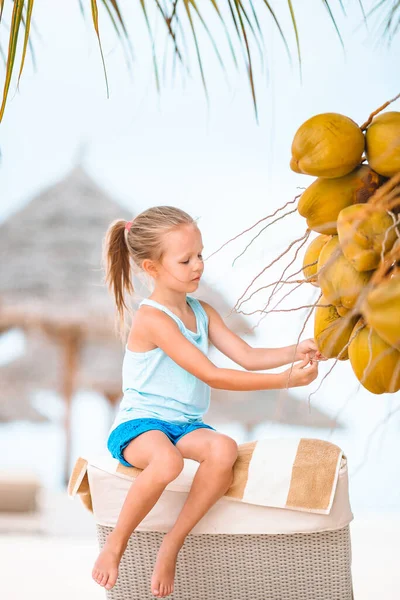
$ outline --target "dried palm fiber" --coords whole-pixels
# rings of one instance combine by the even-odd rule
[[[321,251],[318,263],[318,282],[322,292],[329,303],[349,309],[354,306],[361,291],[372,276],[371,271],[360,273],[356,270],[344,256],[339,243],[337,234],[325,245]]]
[[[314,330],[314,337],[320,352],[327,358],[339,358],[339,360],[348,360],[348,352],[345,348],[348,343],[358,317],[356,316],[348,318],[341,317],[333,304],[329,305],[329,301],[322,295],[315,311]]]
[[[400,352],[396,349],[386,343],[373,329],[365,325],[365,321],[361,318],[355,325],[355,330],[359,330],[357,335],[355,335],[349,345],[348,353],[353,370],[357,378],[366,389],[375,394],[390,393],[394,393],[400,389]]]
[[[399,230],[396,226],[397,221],[385,210],[377,208],[371,212],[366,210],[364,204],[357,204],[344,208],[339,214],[337,222],[338,237],[343,254],[356,270],[360,272],[373,270],[378,266],[381,259],[391,249],[398,238]]]
[[[366,202],[374,193],[382,182],[382,178],[367,166],[361,165],[345,176],[333,179],[319,178],[310,185],[302,194],[298,204],[298,211],[300,215],[306,218],[308,227],[319,233],[332,234],[337,234],[337,218],[342,209],[353,204]]]
[[[290,164],[291,169],[296,172],[322,177],[331,178],[342,177],[353,171],[360,162],[365,144],[364,135],[359,126],[349,117],[336,113],[323,113],[312,117],[302,124],[295,134],[292,144],[292,158]]]
[[[369,164],[375,171],[387,177],[391,177],[400,171],[400,112],[391,111],[381,114],[373,119],[371,123],[366,130],[366,153]]]

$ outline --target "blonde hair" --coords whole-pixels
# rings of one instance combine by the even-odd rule
[[[155,206],[144,211],[134,218],[129,230],[126,227],[127,221],[120,219],[113,221],[108,228],[103,241],[103,254],[102,261],[105,274],[104,280],[114,297],[116,306],[116,331],[121,340],[125,340],[125,311],[131,312],[125,301],[125,293],[133,294],[134,290],[131,275],[131,266],[143,271],[142,264],[145,259],[150,259],[155,262],[161,262],[165,252],[163,245],[163,236],[175,228],[184,225],[193,224],[197,226],[197,221],[184,211],[172,206]]]

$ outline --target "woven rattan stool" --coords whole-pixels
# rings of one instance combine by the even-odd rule
[[[351,549],[349,526],[337,530],[324,532],[273,535],[189,534],[178,556],[174,588],[174,593],[167,597],[173,600],[352,600]],[[118,581],[112,590],[106,591],[107,600],[149,600],[154,598],[150,588],[152,572],[160,544],[165,533],[137,531],[132,534],[125,553],[120,564]],[[97,524],[98,544],[102,547],[111,528]]]
[[[167,597],[173,600],[352,600],[350,523],[353,519],[350,503],[347,460],[340,448],[320,439],[266,439],[239,445],[239,467],[236,482],[246,483],[244,488],[233,485],[231,489],[236,495],[223,495],[192,529],[178,555],[173,594]],[[151,579],[159,548],[166,532],[172,529],[185,503],[199,464],[184,458],[184,468],[178,477],[167,486],[154,506],[132,534],[120,564],[118,581],[111,590],[103,590],[108,600],[149,600],[154,597],[151,591]],[[86,459],[79,457],[71,475],[68,492],[71,497],[78,495],[87,509],[93,512],[100,550],[115,526],[127,494],[141,470],[124,466],[107,453]],[[303,498],[308,502],[315,492],[322,489],[326,496],[316,496],[321,503],[320,509],[316,504],[300,510]],[[290,490],[296,490],[298,503],[294,508],[287,505],[292,501]]]

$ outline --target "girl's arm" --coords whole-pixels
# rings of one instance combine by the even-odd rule
[[[233,369],[219,368],[215,365],[193,344],[181,333],[177,324],[166,313],[156,310],[142,312],[142,319],[146,319],[143,325],[148,330],[148,339],[162,350],[184,369],[214,388],[238,391],[245,391],[273,389],[280,389],[286,387],[288,383],[290,387],[306,385],[315,379],[318,373],[318,363],[314,361],[309,368],[305,368],[310,362],[308,357],[301,363],[294,364],[291,372],[290,381],[287,380],[290,370],[276,374],[256,374]]]
[[[224,354],[249,371],[254,371],[270,369],[290,364],[294,361],[303,360],[309,352],[311,359],[317,351],[317,347],[314,340],[303,340],[297,347],[293,345],[277,348],[254,348],[248,344],[241,338],[228,328],[218,312],[210,305],[202,299],[200,302],[207,313],[209,320],[209,338],[212,344]]]

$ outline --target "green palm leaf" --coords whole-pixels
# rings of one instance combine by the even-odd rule
[[[29,41],[30,27],[34,0],[28,0],[27,11],[26,19],[23,19],[25,27],[25,33],[23,51],[18,79],[18,86],[20,79],[25,61],[26,53]]]
[[[6,70],[6,74],[3,95],[2,104],[0,110],[0,121],[1,121],[4,113],[6,102],[11,80],[14,64],[17,46],[19,30],[21,22],[24,4],[24,0],[15,0],[14,3],[11,22]]]
[[[102,48],[100,37],[99,28],[98,17],[98,13],[97,0],[91,0],[91,4],[93,23],[98,40],[104,71],[106,83],[107,92],[107,96],[109,99],[109,93],[108,82],[105,63]]]

